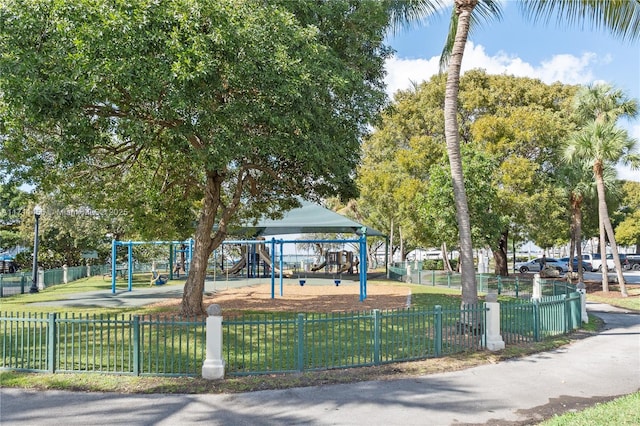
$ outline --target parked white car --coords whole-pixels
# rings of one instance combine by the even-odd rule
[[[591,263],[592,267],[592,272],[601,271],[602,269],[602,256],[598,253],[593,253],[591,254],[582,254],[582,258],[587,261]],[[615,270],[615,266],[614,261],[612,255],[607,255],[607,270],[611,271]]]

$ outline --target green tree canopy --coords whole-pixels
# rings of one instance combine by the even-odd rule
[[[301,1],[178,0],[171,2],[92,2],[77,0],[50,3],[9,0],[0,5],[0,52],[0,103],[3,165],[9,165],[47,190],[55,186],[64,191],[101,192],[102,199],[116,201],[119,208],[131,208],[131,219],[139,223],[149,216],[164,235],[196,218],[194,258],[183,296],[182,314],[203,314],[202,295],[208,255],[222,242],[232,221],[253,218],[263,213],[273,215],[295,205],[297,195],[311,198],[329,195],[356,196],[352,173],[359,159],[359,140],[384,102],[383,63],[388,50],[382,45],[389,16],[382,2],[335,1],[316,3]]]
[[[509,231],[517,231],[521,239],[530,238],[546,248],[568,238],[567,200],[555,177],[561,154],[559,148],[562,141],[574,127],[571,120],[571,105],[576,87],[557,84],[548,85],[534,79],[500,75],[488,75],[485,71],[473,70],[462,75],[458,109],[465,182],[469,196],[469,207],[474,245],[491,246],[494,252],[504,251],[499,273],[506,273],[506,241]],[[381,125],[363,146],[364,156],[358,179],[363,200],[378,207],[379,217],[395,218],[396,223],[412,223],[407,234],[413,245],[438,246],[444,242],[453,247],[458,238],[451,184],[445,184],[446,161],[442,109],[445,93],[445,77],[440,75],[410,90],[397,93],[394,104],[383,114]]]
[[[640,253],[640,183],[631,181],[627,181],[622,184],[623,197],[621,204],[621,221],[615,229],[616,240],[621,244],[626,245],[636,245],[636,253]]]

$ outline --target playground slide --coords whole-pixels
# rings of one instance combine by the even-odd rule
[[[326,267],[326,261],[321,262],[323,263],[317,265],[313,265],[311,268],[311,271],[315,272],[320,270]]]
[[[343,273],[349,271],[349,270],[351,267],[351,263],[348,262],[343,265],[341,265],[338,271],[338,273]]]
[[[223,269],[223,274],[231,274],[231,275],[239,273],[246,265],[246,258],[244,255],[240,260],[233,265],[230,269],[224,270]]]
[[[274,266],[272,262],[269,254],[259,247],[257,251],[262,260],[271,268],[272,268],[277,272],[279,272],[279,268],[276,266]],[[290,271],[285,270],[284,272],[283,270],[283,275],[289,278],[294,274]]]

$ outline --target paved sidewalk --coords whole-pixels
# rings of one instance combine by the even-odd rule
[[[129,395],[94,393],[37,392],[14,389],[0,389],[0,423],[14,426],[31,425],[192,425],[459,425],[471,424],[512,425],[536,424],[541,412],[547,414],[581,408],[597,402],[640,390],[640,315],[632,313],[618,313],[606,305],[589,304],[589,309],[595,311],[604,319],[607,328],[597,335],[577,341],[569,346],[519,359],[452,372],[405,379],[224,395]]]

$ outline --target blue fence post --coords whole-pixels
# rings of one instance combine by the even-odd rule
[[[435,319],[434,323],[435,331],[434,329],[435,335],[435,356],[437,357],[441,356],[442,350],[442,305],[435,305]]]
[[[435,286],[435,270],[432,269],[432,272],[431,270],[432,274],[431,274],[432,276],[432,286]]]
[[[502,291],[502,278],[499,274],[497,277],[498,281],[498,295],[500,295]]]
[[[304,354],[305,356],[304,350],[305,344],[304,331],[305,315],[301,313],[298,316],[297,326],[298,330],[298,345],[297,370],[303,373],[304,369]]]
[[[21,275],[20,284],[21,282],[20,287],[21,289],[20,294],[24,294],[25,292],[25,284],[26,280],[24,274]]]
[[[112,289],[112,294],[116,294],[116,279],[117,267],[116,263],[117,253],[117,242],[114,238],[112,241],[112,248],[111,267]]]
[[[128,244],[128,250],[127,248],[128,258],[127,272],[128,276],[128,291],[132,291],[132,286],[133,264],[133,253],[132,248],[133,246],[131,241],[129,241]]]
[[[374,324],[374,334],[373,336],[374,340],[373,345],[374,343],[374,365],[379,365],[381,356],[381,342],[380,335],[381,333],[380,310],[374,308],[373,312]]]
[[[140,375],[140,339],[140,320],[138,315],[134,315],[133,318],[133,350],[133,373],[136,377]]]
[[[47,336],[47,355],[48,373],[55,373],[56,353],[56,321],[57,313],[50,313],[48,317],[48,322],[47,327],[48,331]]]
[[[517,275],[515,278],[515,297],[518,298],[519,296],[519,279]]]

